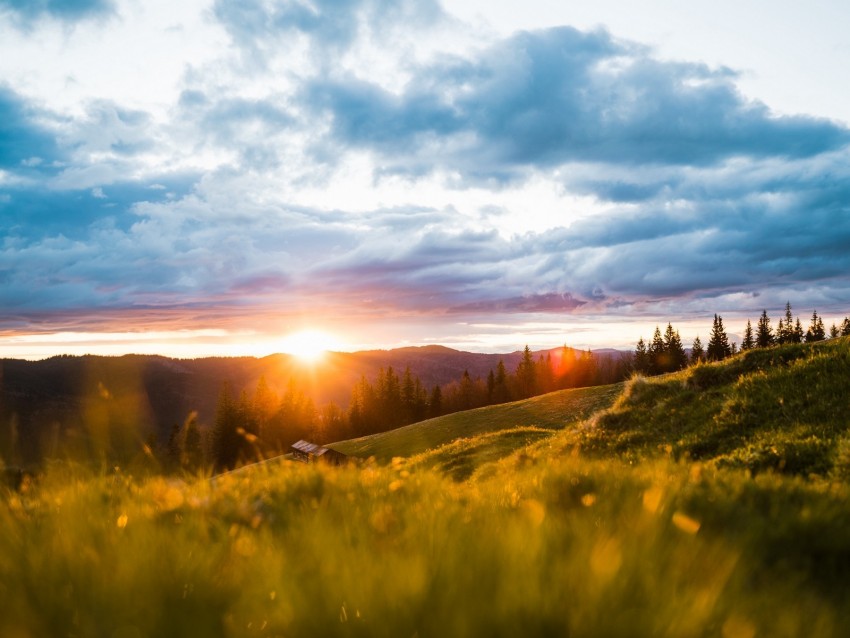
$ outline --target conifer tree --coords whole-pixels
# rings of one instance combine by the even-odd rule
[[[719,315],[715,314],[712,328],[706,354],[709,361],[720,361],[731,355],[732,351],[727,335],[723,326],[722,319]]]
[[[825,340],[825,328],[821,317],[819,317],[815,309],[812,316],[811,323],[805,335],[805,341],[808,343]]]
[[[657,325],[652,340],[649,347],[649,373],[653,375],[661,374],[666,371],[666,353],[663,338],[660,330]]]
[[[830,328],[829,338],[834,339],[840,336],[840,331],[838,327],[835,323],[833,323]]]
[[[495,388],[496,384],[494,371],[491,368],[487,377],[487,400],[488,404],[492,404],[494,402],[494,398]]]
[[[502,359],[500,359],[497,365],[495,377],[495,381],[493,401],[498,404],[510,401],[510,393],[508,385],[507,374],[506,368]]]
[[[704,361],[705,357],[705,353],[699,336],[695,336],[691,349],[691,354],[690,358],[691,364],[696,364]]]
[[[253,410],[258,422],[258,429],[257,434],[261,439],[267,435],[269,426],[279,403],[279,398],[270,388],[264,376],[261,376],[256,386],[253,398]]]
[[[536,394],[535,365],[533,356],[528,345],[526,345],[524,350],[523,357],[517,367],[516,376],[520,398],[528,398]]]
[[[777,330],[776,341],[780,344],[793,343],[795,338],[794,323],[790,301],[786,303],[784,318],[780,320]]]
[[[431,393],[428,408],[429,414],[432,418],[443,415],[442,400],[442,392],[439,385],[435,385]]]
[[[798,316],[794,326],[793,330],[791,334],[791,343],[802,343],[804,339],[805,335],[802,325]]]
[[[850,336],[850,317],[845,317],[842,324],[841,329],[841,336]]]
[[[665,371],[676,371],[684,368],[687,364],[687,357],[678,332],[673,329],[672,325],[669,322],[664,337],[665,362],[666,366]]]
[[[650,360],[647,347],[642,337],[641,337],[637,344],[634,355],[634,370],[639,373],[648,375],[650,367]]]
[[[755,346],[755,341],[754,332],[750,321],[748,320],[745,330],[743,339],[741,345],[741,350],[752,350]]]
[[[225,382],[220,393],[212,435],[213,461],[216,471],[234,468],[239,457],[240,439],[237,430],[239,426],[237,405],[232,396],[229,382]]]
[[[766,310],[764,310],[757,324],[756,337],[756,345],[760,348],[765,348],[774,344],[774,336],[770,325],[770,321]]]

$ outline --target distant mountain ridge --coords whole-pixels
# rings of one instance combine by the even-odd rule
[[[374,379],[380,369],[392,366],[400,375],[408,366],[427,388],[458,380],[466,370],[474,378],[485,378],[501,359],[508,370],[514,370],[523,356],[521,351],[502,354],[471,353],[436,345],[388,350],[373,350],[350,353],[330,352],[316,365],[307,365],[291,355],[277,354],[264,357],[215,357],[195,359],[173,359],[158,355],[127,355],[115,357],[62,355],[39,361],[0,359],[0,452],[14,443],[20,448],[25,459],[38,457],[45,446],[58,445],[59,434],[68,431],[83,431],[101,421],[112,427],[117,423],[136,436],[153,436],[161,442],[174,424],[181,424],[191,412],[196,411],[202,427],[213,424],[219,394],[224,383],[229,382],[235,392],[245,391],[251,394],[262,377],[277,394],[283,393],[291,379],[319,406],[332,402],[346,409],[354,385],[362,378]],[[553,350],[535,351],[535,357],[544,356]]]

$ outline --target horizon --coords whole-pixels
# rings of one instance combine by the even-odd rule
[[[734,342],[765,308],[775,324],[788,301],[805,327],[815,309],[828,326],[850,314],[850,95],[842,62],[850,53],[840,14],[850,18],[850,8],[836,0],[809,7],[790,2],[652,2],[639,7],[617,0],[575,6],[528,0],[520,16],[510,3],[479,0],[347,0],[343,3],[242,0],[151,1],[83,0],[71,4],[0,2],[0,358],[42,359],[63,354],[157,354],[168,357],[263,356],[304,347],[297,335],[317,333],[308,348],[353,351],[436,345],[472,352],[505,353],[524,348],[630,349],[670,322],[688,347],[696,335],[705,342],[716,312]]]
[[[248,348],[242,343],[225,344],[220,350],[206,345],[206,350],[199,352],[193,346],[184,351],[180,345],[172,346],[170,353],[159,349],[162,342],[156,337],[147,343],[148,347],[137,350],[125,350],[125,341],[120,339],[110,340],[110,335],[97,335],[107,343],[106,347],[92,348],[88,337],[72,346],[57,346],[52,342],[44,343],[12,340],[12,347],[5,343],[0,346],[0,359],[43,360],[58,356],[161,356],[172,359],[231,358],[246,357],[261,358],[282,355],[309,360],[325,354],[345,353],[354,354],[372,351],[389,351],[408,348],[443,347],[458,351],[479,354],[506,355],[521,352],[527,345],[534,353],[565,347],[580,351],[613,350],[633,353],[639,338],[649,343],[656,327],[663,331],[668,322],[682,337],[684,346],[689,350],[695,337],[699,336],[704,346],[708,341],[711,321],[698,321],[699,330],[695,330],[693,322],[685,323],[685,332],[676,323],[666,321],[653,323],[627,323],[633,332],[638,325],[643,328],[632,341],[619,340],[613,343],[577,344],[564,340],[560,342],[502,344],[492,348],[469,346],[463,343],[402,343],[394,345],[359,344],[344,348],[338,340],[331,340],[332,346],[325,347],[323,343],[313,344],[306,349],[295,347],[285,350],[265,350],[272,345],[258,343]],[[730,342],[740,345],[747,320],[751,322],[755,330],[758,316],[733,322],[733,326],[723,317],[724,325]],[[832,324],[839,326],[846,316],[825,317],[818,312],[828,331]],[[792,307],[795,318],[799,318],[804,327],[808,327],[810,317],[799,313]],[[771,326],[774,330],[781,315],[769,313]],[[279,345],[298,336],[297,332],[276,341]]]

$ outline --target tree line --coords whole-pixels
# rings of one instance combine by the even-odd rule
[[[324,443],[382,432],[427,419],[465,410],[527,398],[561,389],[613,383],[625,379],[630,372],[630,357],[599,357],[588,351],[578,351],[565,347],[535,357],[527,345],[515,370],[508,370],[503,360],[483,378],[471,376],[467,369],[456,381],[427,388],[408,366],[400,375],[393,367],[381,368],[373,380],[362,377],[352,390],[348,409],[344,410],[332,402],[318,409],[292,377],[279,395],[261,378],[252,394],[245,391],[237,394],[228,382],[220,390],[213,426],[204,438],[193,412],[182,426],[173,426],[164,453],[166,466],[173,470],[180,468],[191,471],[206,467],[217,471],[234,467],[241,463],[286,452],[293,443],[300,439]]]
[[[638,340],[633,356],[633,371],[647,375],[654,375],[677,371],[694,364],[707,361],[720,361],[736,353],[738,349],[735,343],[730,343],[720,315],[715,314],[707,346],[703,347],[699,335],[695,337],[689,356],[684,348],[678,331],[669,322],[663,335],[657,325],[651,341],[647,344],[642,337]],[[840,326],[834,323],[830,328],[828,336],[822,319],[814,309],[809,327],[805,331],[799,317],[794,318],[790,302],[787,302],[784,315],[780,319],[774,331],[767,310],[763,310],[754,329],[751,320],[747,321],[740,347],[741,351],[792,343],[810,343],[841,336],[850,336],[850,317],[845,317]]]

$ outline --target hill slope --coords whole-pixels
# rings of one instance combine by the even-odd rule
[[[621,458],[630,462],[659,457],[706,462],[722,467],[743,468],[755,473],[767,470],[796,475],[850,476],[850,338],[812,344],[798,344],[746,352],[723,362],[699,365],[677,373],[651,378],[637,377],[624,384],[559,392],[529,400],[451,415],[377,435],[335,444],[336,449],[359,457],[375,456],[380,462],[397,456],[412,457],[416,464],[439,468],[456,479],[467,479],[483,464],[501,459],[517,449],[536,443],[547,450],[546,454],[569,454],[576,450],[595,458]],[[581,422],[597,410],[591,419]]]
[[[706,462],[721,466],[744,468],[754,472],[768,470],[805,476],[811,473],[823,475],[841,471],[850,459],[850,337],[812,344],[787,345],[768,349],[748,351],[724,362],[695,366],[681,372],[652,379],[633,378],[611,408],[599,414],[585,427],[566,433],[561,440],[567,446],[580,445],[584,453],[602,457],[621,456],[633,461],[660,455]]]
[[[598,410],[609,406],[622,390],[622,384],[559,391],[521,401],[471,410],[424,421],[386,432],[332,444],[328,447],[350,455],[365,458],[372,456],[381,461],[418,454],[465,437],[472,437],[520,427],[535,428],[545,431],[558,430],[579,422]]]

